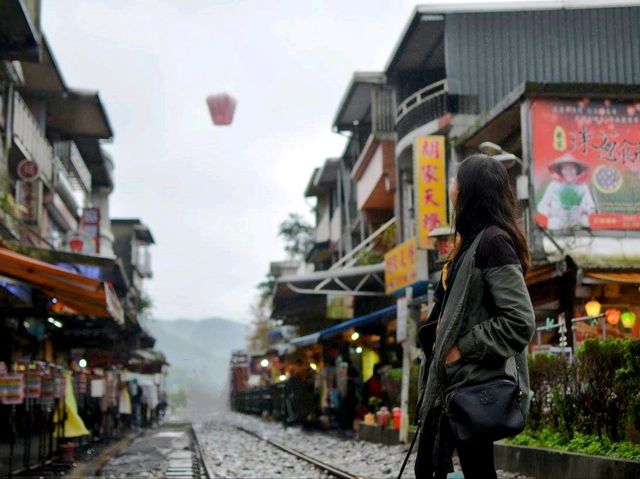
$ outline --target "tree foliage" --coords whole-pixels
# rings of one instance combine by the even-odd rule
[[[285,242],[285,250],[291,259],[302,259],[310,252],[314,242],[314,227],[308,222],[298,213],[289,213],[288,218],[281,223],[279,227],[278,234]]]

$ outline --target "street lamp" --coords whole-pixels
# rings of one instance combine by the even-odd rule
[[[506,168],[511,168],[516,162],[520,167],[521,174],[516,178],[516,194],[518,200],[525,200],[529,199],[529,184],[525,165],[522,159],[512,153],[507,152],[500,146],[492,142],[486,141],[481,143],[478,148],[480,152],[487,155],[504,164]]]

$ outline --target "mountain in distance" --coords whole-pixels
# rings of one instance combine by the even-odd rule
[[[179,319],[173,320],[155,320],[146,324],[149,331],[156,339],[155,349],[163,352],[170,364],[167,380],[169,392],[182,389],[190,396],[206,397],[217,401],[227,386],[229,369],[229,361],[233,350],[244,348],[250,325],[215,317],[200,320]]]

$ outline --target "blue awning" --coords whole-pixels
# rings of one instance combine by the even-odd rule
[[[323,339],[330,337],[350,329],[379,321],[395,315],[397,308],[396,304],[371,313],[351,319],[311,334],[292,339],[289,343],[297,347],[302,347],[309,346],[318,342]]]
[[[330,336],[337,334],[349,329],[368,324],[384,319],[395,314],[397,309],[396,304],[391,306],[387,307],[369,314],[354,318],[335,325],[320,331],[319,340],[323,339]]]

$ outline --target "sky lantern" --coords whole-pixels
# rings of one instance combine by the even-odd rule
[[[636,314],[631,311],[625,311],[621,316],[622,323],[625,328],[630,329],[635,325],[636,319]]]
[[[222,93],[218,94],[213,94],[208,96],[206,100],[211,118],[214,124],[218,126],[230,125],[233,120],[236,104],[236,100],[227,93]]]
[[[617,325],[619,323],[621,315],[621,311],[619,309],[611,308],[613,309],[608,309],[605,313],[606,320],[609,324],[613,325]]]
[[[588,316],[592,317],[596,317],[600,314],[601,310],[601,305],[597,300],[592,300],[585,304],[585,309],[587,313]]]

